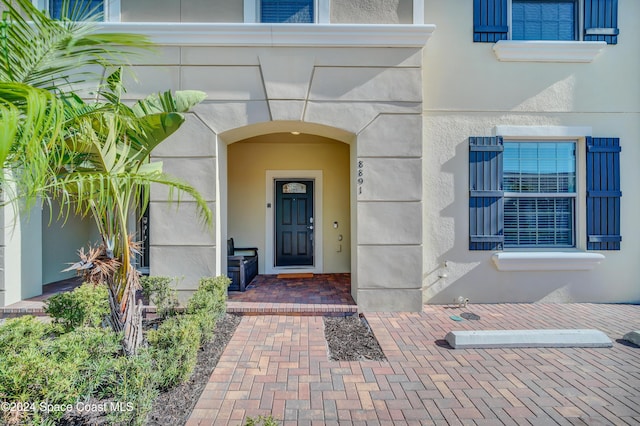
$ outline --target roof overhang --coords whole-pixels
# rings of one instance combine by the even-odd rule
[[[406,47],[419,48],[423,47],[437,26],[430,24],[415,25],[369,24],[275,24],[229,23],[148,23],[126,22],[108,23],[99,24],[102,32],[122,32],[147,35],[156,44],[167,46],[278,46],[288,47],[293,46],[316,47]]]

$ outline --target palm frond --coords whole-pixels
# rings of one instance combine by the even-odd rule
[[[207,97],[205,92],[194,90],[185,90],[181,91],[177,91],[173,94],[169,91],[151,95],[144,99],[138,101],[132,108],[135,114],[140,117],[144,115],[166,112],[178,112],[180,113],[189,111],[192,107],[203,101]]]
[[[59,90],[86,81],[98,82],[101,78],[102,67],[106,64],[126,63],[136,49],[149,49],[151,45],[146,37],[132,34],[118,34],[100,33],[96,31],[96,23],[90,21],[76,22],[69,20],[60,21],[51,19],[34,7],[30,0],[1,0],[8,12],[1,23],[0,42],[0,80],[21,82],[49,90]],[[91,71],[91,66],[99,66],[99,71]]]
[[[61,272],[74,271],[80,276],[82,276],[84,282],[91,283],[95,285],[102,284],[108,284],[115,273],[121,265],[119,261],[113,257],[109,257],[106,249],[104,245],[90,246],[85,254],[84,248],[78,250],[79,261],[66,268]]]
[[[31,87],[20,83],[0,82],[0,124],[2,128],[0,145],[2,149],[0,157],[4,169],[11,171],[21,197],[25,197],[29,205],[37,196],[37,190],[46,184],[47,174],[51,169],[60,166],[65,150],[62,140],[64,124],[64,105],[48,91]],[[4,202],[12,202],[14,197],[5,197]],[[3,175],[0,179],[6,179]]]

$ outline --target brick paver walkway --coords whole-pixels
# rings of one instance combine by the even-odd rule
[[[421,313],[401,313],[367,314],[367,318],[389,361],[333,362],[328,360],[322,318],[317,316],[245,316],[222,357],[189,420],[188,425],[241,425],[247,416],[272,415],[286,425],[420,425],[425,424],[514,425],[607,425],[640,424],[640,348],[618,340],[628,331],[640,329],[640,306],[581,304],[498,304],[494,305],[471,305],[466,309],[427,305]],[[513,349],[454,350],[441,341],[447,332],[456,329],[508,329],[554,328],[594,328],[604,331],[614,342],[613,348]],[[477,314],[481,319],[455,322],[450,317],[465,312]]]

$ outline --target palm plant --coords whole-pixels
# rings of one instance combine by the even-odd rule
[[[102,34],[96,35],[87,31],[87,27],[76,23],[54,21],[33,8],[28,0],[13,0],[22,10],[14,9],[10,0],[1,0],[9,9],[0,32],[0,158],[7,175],[15,176],[16,193],[9,196],[7,200],[25,199],[31,203],[40,198],[49,204],[55,199],[67,208],[59,213],[67,217],[72,213],[94,217],[102,240],[100,248],[88,254],[73,267],[84,270],[100,265],[106,273],[88,274],[105,281],[108,287],[112,312],[111,323],[115,331],[124,331],[124,350],[133,355],[141,342],[141,305],[135,305],[135,292],[139,288],[138,275],[131,258],[137,247],[129,233],[130,213],[146,207],[150,183],[169,185],[171,198],[174,192],[189,194],[196,202],[205,223],[212,223],[212,213],[199,193],[189,185],[162,173],[162,163],[148,161],[149,155],[156,146],[179,128],[185,119],[181,114],[204,98],[204,93],[193,91],[159,94],[137,102],[132,108],[120,101],[124,90],[120,68],[110,75],[96,93],[96,101],[86,102],[70,90],[71,84],[96,80],[92,74],[76,71],[79,65],[105,67],[113,64],[113,58],[124,57],[131,47],[148,47],[148,42],[136,36]],[[35,50],[24,41],[38,39]]]
[[[139,287],[138,274],[133,265],[132,258],[138,247],[128,232],[130,212],[144,209],[148,200],[148,191],[151,183],[162,184],[179,193],[188,193],[196,202],[201,216],[207,224],[212,222],[212,214],[205,201],[198,192],[189,185],[162,173],[162,162],[148,163],[148,156],[154,148],[180,127],[185,118],[178,112],[187,110],[204,98],[203,92],[185,91],[152,96],[138,102],[131,108],[119,101],[123,90],[119,69],[108,78],[108,84],[100,93],[108,102],[87,104],[75,96],[66,98],[65,103],[70,106],[68,110],[79,114],[69,119],[71,131],[68,143],[73,147],[70,159],[45,188],[48,194],[62,201],[63,205],[75,207],[75,213],[92,216],[95,220],[102,239],[101,249],[102,257],[118,263],[114,274],[107,278],[112,306],[112,323],[115,329],[125,331],[125,351],[135,352],[142,336],[138,329],[140,322],[141,306],[135,306],[135,292]],[[86,261],[74,265],[77,269],[86,268]]]

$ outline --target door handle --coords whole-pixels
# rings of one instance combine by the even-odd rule
[[[308,227],[307,225],[307,229],[312,230],[314,229],[313,225],[309,225]]]

